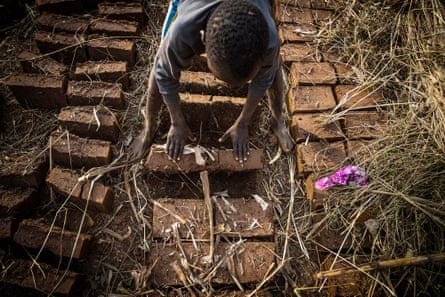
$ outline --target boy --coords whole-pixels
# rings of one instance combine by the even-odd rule
[[[284,86],[279,55],[279,40],[269,0],[172,0],[163,30],[163,36],[149,80],[144,129],[131,145],[130,152],[133,156],[141,156],[146,148],[153,140],[156,130],[155,116],[161,107],[162,101],[166,104],[171,120],[171,126],[167,136],[166,152],[171,159],[179,160],[187,140],[194,139],[181,111],[178,92],[180,71],[190,65],[193,56],[206,52],[208,67],[216,77],[234,86],[240,86],[251,80],[245,105],[241,113],[234,123],[221,137],[218,141],[223,142],[230,136],[232,141],[234,156],[240,163],[246,161],[249,153],[248,128],[251,118],[259,102],[265,95],[266,91],[270,88],[268,95],[272,112],[272,129],[278,140],[283,151],[287,153],[293,149],[293,142],[288,133],[282,117]]]

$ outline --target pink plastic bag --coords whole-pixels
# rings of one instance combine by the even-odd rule
[[[316,181],[315,186],[317,189],[324,190],[333,186],[338,185],[345,185],[366,186],[366,174],[364,169],[353,165],[348,166],[344,167],[339,170],[330,176],[322,178]]]

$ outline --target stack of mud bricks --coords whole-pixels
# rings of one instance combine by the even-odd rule
[[[48,141],[48,154],[37,152],[33,163],[24,170],[16,168],[0,175],[0,184],[20,187],[0,191],[0,237],[4,240],[10,240],[26,248],[36,251],[42,249],[56,257],[75,260],[85,258],[93,238],[89,235],[48,225],[25,218],[39,201],[38,189],[42,188],[46,176],[46,185],[55,193],[61,203],[68,200],[82,209],[87,209],[90,216],[97,212],[112,213],[114,196],[112,188],[99,181],[93,181],[81,178],[84,172],[94,167],[108,166],[113,158],[113,145],[120,136],[119,115],[126,107],[124,92],[131,85],[128,73],[136,62],[136,46],[133,38],[139,35],[145,20],[142,1],[111,2],[71,0],[36,0],[39,15],[35,21],[38,29],[34,37],[34,44],[31,50],[22,52],[19,56],[22,72],[9,77],[7,84],[18,102],[25,108],[52,110],[56,113],[60,128],[52,132]],[[72,294],[80,280],[79,274],[72,272],[61,278],[62,271],[42,263],[46,268],[47,279],[35,275],[19,280],[9,278],[7,273],[2,281],[30,288],[38,287],[41,291],[63,294]],[[11,276],[17,270],[27,271],[33,264],[18,259],[10,268]],[[59,286],[55,285],[59,280],[63,280]]]
[[[332,174],[337,168],[359,161],[361,157],[369,157],[369,151],[362,148],[371,140],[379,136],[379,128],[387,122],[386,118],[380,107],[384,101],[379,91],[371,91],[358,86],[359,69],[355,69],[343,62],[336,56],[327,52],[319,52],[315,42],[319,30],[335,21],[335,11],[332,5],[333,1],[313,0],[281,0],[281,19],[280,32],[282,43],[282,59],[288,71],[290,87],[287,96],[287,105],[291,120],[291,131],[296,143],[297,172],[306,183],[306,196],[310,200],[312,221],[314,226],[323,219],[325,211],[329,211],[325,202],[330,196],[328,190],[322,191],[314,188],[315,176]],[[332,251],[345,251],[356,245],[352,238],[363,234],[359,226],[347,238],[325,224],[320,227],[314,239],[319,245]],[[356,295],[349,289],[345,290],[337,289],[333,296]],[[341,114],[341,117],[334,117],[328,121],[330,114]],[[338,282],[330,284],[334,289],[338,286]]]

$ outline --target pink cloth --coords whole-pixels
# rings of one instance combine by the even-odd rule
[[[317,180],[315,184],[315,188],[322,190],[329,188],[336,185],[345,185],[366,186],[366,175],[365,170],[357,166],[350,165],[345,167],[344,167],[339,170],[330,176],[321,178],[322,179]]]

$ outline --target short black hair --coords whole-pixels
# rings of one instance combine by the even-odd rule
[[[234,80],[244,80],[251,75],[254,68],[264,57],[266,52],[269,38],[269,32],[267,23],[263,14],[258,7],[246,0],[225,0],[217,6],[210,16],[206,26],[205,37],[205,44],[207,56],[214,64],[220,67],[227,67],[232,75]]]

